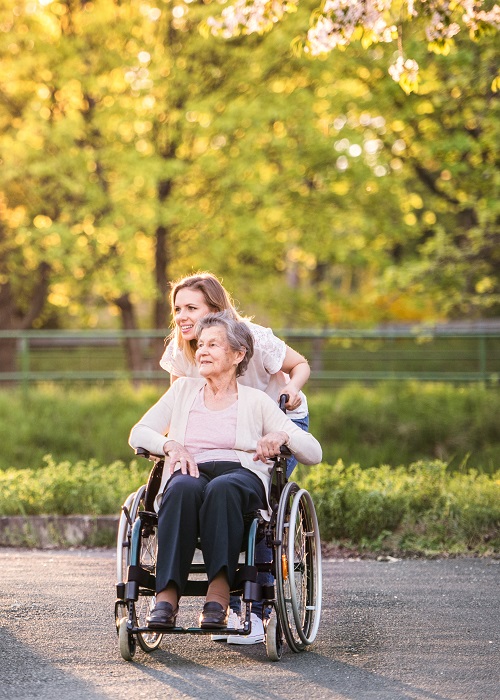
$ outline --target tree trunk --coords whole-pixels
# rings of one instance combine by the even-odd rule
[[[170,318],[169,297],[170,288],[169,283],[170,245],[168,229],[163,225],[157,227],[156,233],[155,256],[155,271],[156,299],[154,309],[154,318],[153,320],[155,329],[165,329],[165,335],[167,337]],[[171,193],[172,189],[172,180],[162,180],[158,186],[158,197],[159,203],[163,206]],[[164,350],[164,340],[160,338],[152,340],[151,354],[156,364],[160,360]]]
[[[50,267],[48,263],[41,262],[37,271],[37,281],[31,291],[31,298],[27,309],[23,314],[17,306],[9,279],[0,286],[0,330],[14,331],[30,329],[43,310],[48,296]],[[0,372],[13,372],[17,370],[17,343],[15,339],[1,339],[0,344]]]
[[[127,364],[127,368],[132,372],[141,371],[143,368],[143,355],[139,338],[135,337],[127,337],[125,340],[125,347]],[[114,300],[120,311],[121,315],[122,329],[125,331],[133,331],[137,330],[137,325],[134,305],[131,301],[128,293]],[[138,385],[140,382],[134,378],[134,385]]]

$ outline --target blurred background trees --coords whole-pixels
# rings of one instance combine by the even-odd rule
[[[435,56],[421,68],[419,92],[407,96],[387,74],[386,63],[393,50],[380,43],[365,49],[355,47],[312,61],[291,53],[290,45],[312,8],[304,6],[268,35],[223,40],[201,36],[198,25],[215,11],[211,3],[98,0],[91,2],[36,0],[0,0],[0,329],[109,326],[165,328],[168,324],[168,281],[198,269],[208,269],[222,277],[244,311],[278,327],[318,327],[489,316],[499,313],[500,258],[498,145],[500,138],[498,93],[494,92],[496,50],[495,37],[476,43],[460,39],[448,56]],[[427,49],[409,35],[407,44],[416,58]],[[0,359],[7,369],[8,355]]]

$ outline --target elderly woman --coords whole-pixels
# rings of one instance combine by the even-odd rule
[[[321,459],[321,448],[316,439],[296,426],[264,392],[237,383],[237,377],[244,372],[253,353],[253,339],[247,325],[224,312],[207,315],[198,322],[196,360],[201,378],[179,378],[132,430],[129,442],[132,447],[143,447],[154,453],[166,455],[165,486],[158,516],[158,558],[156,576],[156,604],[148,619],[149,624],[166,628],[173,627],[199,536],[209,582],[206,600],[199,624],[204,628],[223,628],[227,625],[230,587],[233,582],[244,533],[244,514],[261,509],[266,518],[270,459],[278,454],[282,445],[287,445],[303,464],[317,464]]]

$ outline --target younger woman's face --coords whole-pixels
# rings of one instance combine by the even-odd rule
[[[188,288],[181,288],[176,295],[174,305],[174,322],[179,328],[183,338],[187,341],[195,339],[194,328],[197,321],[209,314],[213,311],[207,304],[204,296],[201,291]]]

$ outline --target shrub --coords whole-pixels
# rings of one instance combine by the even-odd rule
[[[386,548],[402,551],[435,551],[500,550],[500,471],[492,475],[480,475],[474,470],[464,473],[448,473],[446,463],[438,461],[421,461],[410,465],[409,469],[402,467],[392,468],[385,466],[363,470],[357,465],[346,466],[340,461],[333,466],[324,463],[313,468],[301,484],[311,492],[317,510],[322,539],[328,541],[345,541],[352,545],[380,548],[385,542]]]
[[[0,472],[0,515],[20,515],[57,514],[61,515],[78,514],[93,515],[118,514],[121,505],[129,493],[135,490],[146,481],[150,466],[147,462],[139,465],[135,460],[128,467],[122,462],[116,461],[107,466],[101,466],[94,460],[73,463],[67,462],[57,463],[48,455],[44,460],[45,465],[39,468],[19,470],[11,469]]]

